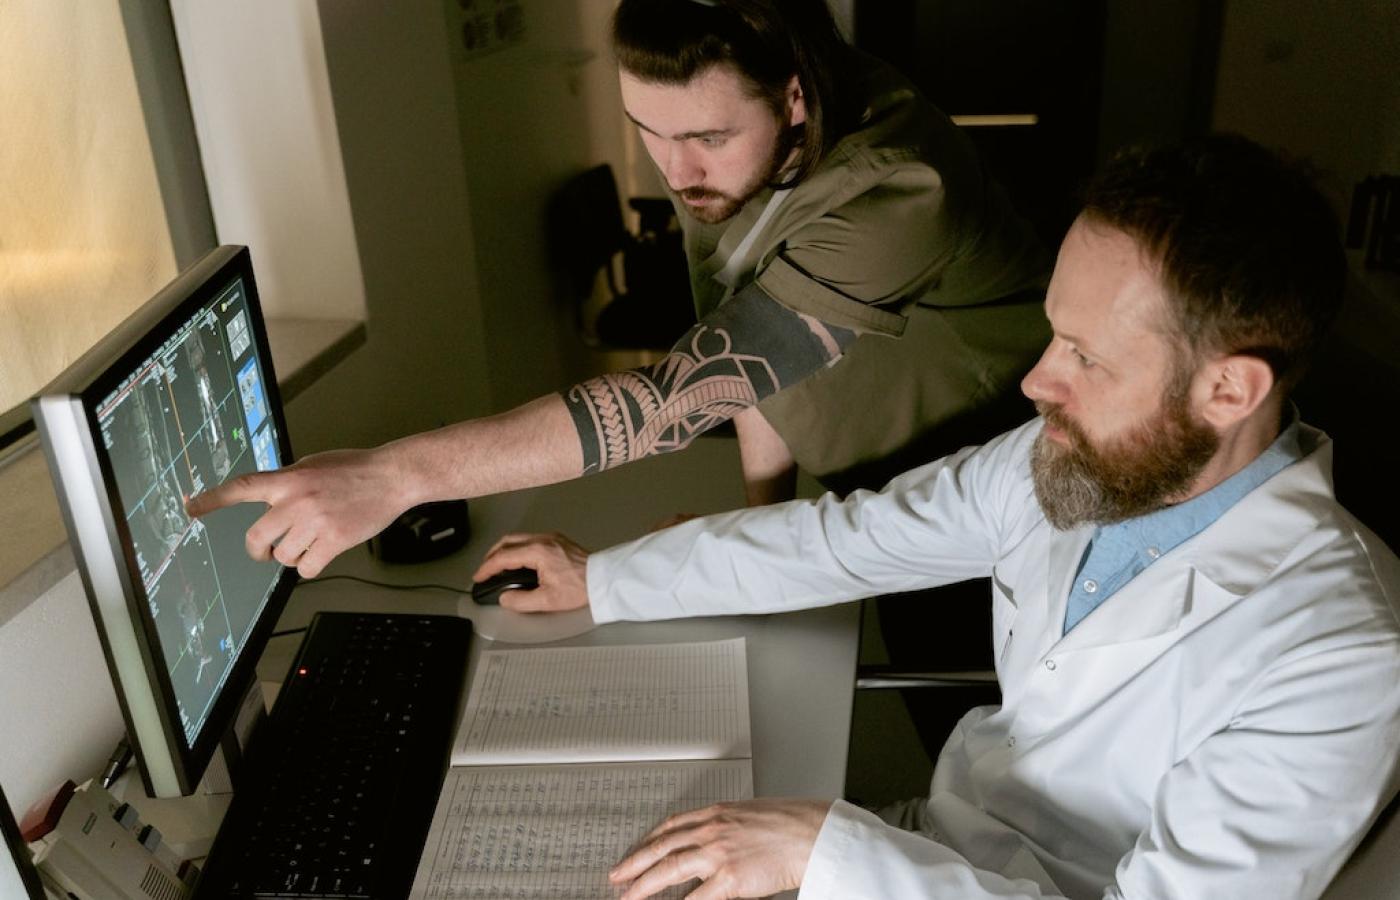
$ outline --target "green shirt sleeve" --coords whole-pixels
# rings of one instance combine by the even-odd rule
[[[760,267],[756,281],[770,296],[792,309],[827,322],[865,332],[898,337],[904,330],[903,310],[935,285],[957,247],[956,227],[945,215],[944,193],[937,173],[925,166],[896,169],[852,198],[798,226],[774,249]],[[801,217],[802,209],[788,211],[790,216]]]

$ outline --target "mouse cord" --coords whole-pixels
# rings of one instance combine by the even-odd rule
[[[410,591],[425,590],[438,590],[461,594],[467,594],[468,590],[458,587],[436,583],[396,584],[382,582],[351,575],[340,574],[302,580],[298,582],[297,588],[339,580],[348,580],[372,586],[396,590]],[[268,637],[273,638],[302,633],[308,629],[302,627],[273,633]]]

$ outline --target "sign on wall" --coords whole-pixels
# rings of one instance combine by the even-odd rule
[[[468,58],[479,57],[521,42],[525,35],[525,15],[521,0],[457,0],[458,19],[455,24],[460,43]]]

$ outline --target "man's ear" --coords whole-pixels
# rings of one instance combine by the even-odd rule
[[[805,102],[802,88],[797,76],[793,75],[787,87],[786,96],[789,115],[789,125],[794,126],[805,123],[806,119]]]
[[[1244,420],[1263,404],[1275,385],[1274,373],[1268,363],[1258,357],[1246,355],[1230,355],[1222,357],[1203,366],[1197,377],[1198,396],[1201,401],[1201,416],[1218,430],[1224,430]]]

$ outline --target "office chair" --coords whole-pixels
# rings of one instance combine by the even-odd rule
[[[897,690],[925,753],[934,761],[954,726],[971,707],[1001,703],[1001,695],[993,665],[991,639],[992,629],[989,579],[982,578],[914,592],[878,598],[877,613],[881,635],[891,664],[863,661],[857,668],[856,691]],[[932,617],[918,615],[920,607],[938,610]]]
[[[633,198],[628,203],[641,217],[639,233],[633,234],[626,229],[611,166],[602,163],[571,178],[553,195],[549,210],[550,242],[576,308],[576,323],[586,343],[601,348],[668,350],[695,322],[687,266],[671,203],[666,198]],[[601,308],[590,316],[600,269],[606,291]],[[619,256],[622,279],[619,284],[617,268]]]
[[[996,671],[979,669],[955,670],[911,671],[884,664],[865,664],[857,667],[856,690],[876,690],[889,689],[906,690],[940,688],[989,688],[997,684]]]
[[[1372,176],[1361,181],[1354,188],[1346,233],[1348,247],[1355,249],[1365,246],[1365,267],[1400,272],[1400,176]]]

